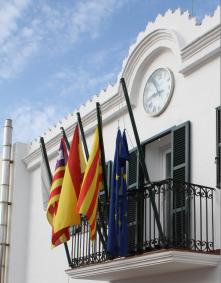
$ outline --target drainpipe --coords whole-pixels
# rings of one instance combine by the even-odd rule
[[[4,126],[3,142],[2,153],[2,166],[0,190],[0,283],[5,283],[6,265],[6,255],[7,249],[9,245],[7,241],[8,216],[8,206],[10,205],[9,200],[9,194],[10,172],[11,155],[12,141],[12,120],[6,119]]]

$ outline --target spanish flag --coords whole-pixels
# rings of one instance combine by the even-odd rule
[[[85,161],[80,140],[78,126],[75,127],[74,133],[69,155],[62,186],[57,212],[54,223],[54,231],[56,232],[60,231],[65,228],[75,225],[79,225],[81,223],[80,218],[80,214],[77,212],[76,207],[85,169]]]
[[[96,233],[96,218],[97,214],[98,198],[99,190],[102,186],[102,175],[101,158],[101,154],[99,140],[98,128],[96,128],[92,149],[90,155],[85,172],[83,181],[77,205],[77,211],[81,214],[85,216],[90,226],[90,236],[91,240],[94,240]]]
[[[67,150],[63,139],[62,137],[58,153],[58,156],[55,168],[55,172],[52,181],[51,188],[48,201],[47,212],[47,217],[48,221],[52,227],[52,247],[58,246],[58,245],[67,241],[70,239],[70,235],[69,230],[68,228],[63,229],[56,233],[55,234],[53,225],[56,214],[58,206],[63,179],[65,170],[65,166],[68,158]]]

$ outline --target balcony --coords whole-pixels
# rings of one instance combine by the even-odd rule
[[[142,276],[182,270],[197,269],[216,266],[220,260],[220,256],[216,255],[216,247],[214,241],[214,189],[204,186],[167,179],[159,182],[155,182],[148,187],[145,185],[135,190],[128,190],[128,230],[129,234],[128,241],[128,257],[123,257],[113,258],[106,252],[104,243],[98,233],[96,240],[92,243],[89,239],[89,228],[86,221],[82,218],[82,225],[74,228],[72,239],[72,247],[71,251],[72,263],[71,269],[66,271],[69,276],[73,278],[101,280],[116,280],[130,278],[137,275]],[[163,231],[163,238],[159,236],[155,218],[150,200],[150,189],[154,197]],[[102,205],[103,211],[103,217],[98,219],[98,224],[103,235],[105,228],[108,234],[108,206],[103,201]]]

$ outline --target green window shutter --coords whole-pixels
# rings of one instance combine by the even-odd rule
[[[138,154],[136,149],[130,153],[129,161],[128,174],[128,189],[133,189],[138,188],[139,169],[138,166]]]
[[[190,181],[190,122],[187,122],[175,128],[172,132],[172,144],[173,148],[172,155],[172,176],[175,180],[183,182],[183,181],[188,182]]]
[[[108,195],[110,196],[111,183],[112,173],[112,161],[108,161],[106,164],[106,168],[107,182]]]
[[[136,149],[129,153],[130,154],[128,168],[127,180],[129,193],[128,194],[128,248],[129,254],[134,253],[137,240],[136,230],[137,228],[136,222],[137,216],[137,208],[136,193],[130,190],[134,190],[138,188],[138,175],[139,177],[138,161],[137,150]]]
[[[187,241],[190,235],[190,205],[189,200],[186,194],[186,190],[182,184],[182,182],[190,182],[190,121],[183,124],[174,128],[171,135],[172,141],[172,178],[174,181],[173,191],[171,203],[173,204],[171,219],[172,223],[173,223],[172,227],[171,236],[173,240],[173,245],[180,247],[187,247]]]
[[[217,188],[221,188],[221,107],[220,107],[216,109],[216,172],[216,184]]]
[[[135,198],[135,195],[129,194],[128,199],[128,246],[129,254],[133,253],[134,252],[136,248],[137,238],[137,232],[136,234],[137,226],[137,221],[136,223],[137,215],[137,202]]]
[[[139,248],[141,239],[142,231],[142,226],[138,218],[143,212],[141,211],[143,207],[143,198],[141,201],[138,197],[138,191],[141,186],[142,188],[143,182],[143,174],[141,168],[137,149],[134,149],[134,150],[130,152],[130,156],[128,170],[128,174],[127,178],[129,194],[128,195],[128,237],[129,253],[131,253]]]
[[[102,206],[103,218],[105,222],[107,221],[108,217],[109,208],[105,202],[105,192],[103,189],[99,194],[99,199]],[[112,171],[112,161],[108,161],[106,164],[106,178],[107,182],[108,196],[110,196],[111,183]]]
[[[139,188],[143,183],[143,178],[144,180],[143,173],[139,160],[139,157],[137,149],[135,149],[130,152],[128,172],[128,189],[139,189]]]

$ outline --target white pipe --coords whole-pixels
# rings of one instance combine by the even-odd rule
[[[2,172],[0,188],[0,283],[4,283],[5,274],[6,270],[6,250],[8,246],[7,239],[8,218],[9,194],[10,172],[11,155],[12,141],[12,120],[9,119],[5,120],[3,139],[2,158]]]

